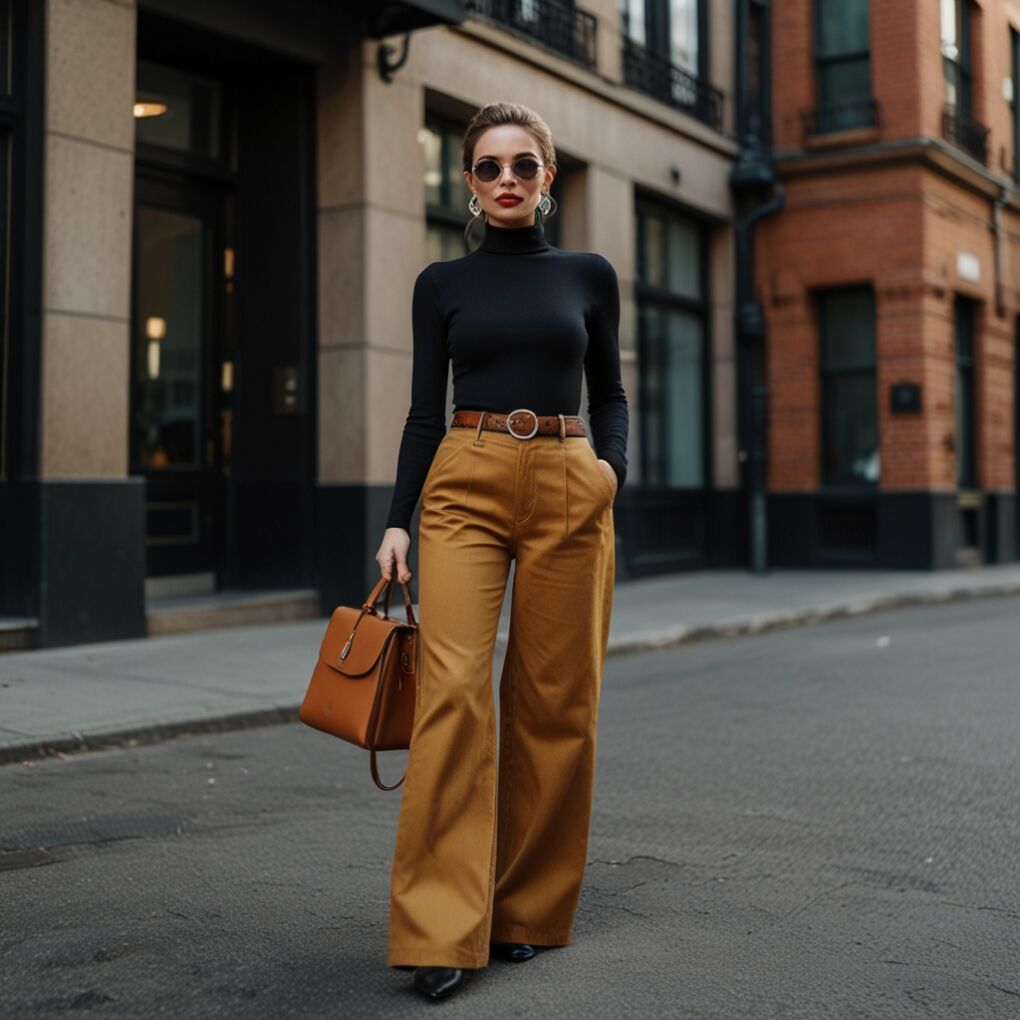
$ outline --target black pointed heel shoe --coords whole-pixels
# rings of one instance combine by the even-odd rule
[[[516,962],[521,962],[531,959],[535,954],[535,948],[529,944],[509,942],[490,942],[490,954],[500,959]]]
[[[463,984],[465,975],[465,969],[444,967],[416,967],[414,972],[413,987],[422,994],[431,999],[438,999],[447,997]]]

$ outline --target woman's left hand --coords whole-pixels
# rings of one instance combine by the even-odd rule
[[[598,458],[598,463],[605,466],[604,467],[612,479],[614,498],[618,489],[619,481],[617,476],[615,470],[609,462],[601,458]]]

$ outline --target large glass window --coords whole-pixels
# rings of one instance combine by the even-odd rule
[[[815,38],[815,55],[818,102],[816,130],[820,132],[836,131],[874,123],[874,107],[871,98],[869,25],[869,0],[815,0],[816,29]]]
[[[876,485],[880,476],[879,440],[877,419],[875,317],[874,293],[870,287],[856,287],[820,292],[817,296],[820,346],[821,446],[821,472],[824,485]]]
[[[638,351],[640,374],[640,468],[642,484],[651,487],[699,488],[705,485],[706,445],[705,419],[707,308],[705,257],[705,231],[701,224],[671,210],[643,203],[637,209],[638,277]]]
[[[974,425],[974,329],[975,309],[973,300],[957,295],[954,304],[954,333],[955,387],[954,410],[956,443],[957,483],[960,488],[976,488],[975,430]]]

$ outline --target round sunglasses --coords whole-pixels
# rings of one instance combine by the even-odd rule
[[[477,178],[484,182],[490,182],[495,180],[500,176],[503,166],[494,159],[484,158],[472,166],[472,171]],[[543,165],[531,157],[524,156],[516,159],[510,166],[515,176],[524,180],[533,180]]]

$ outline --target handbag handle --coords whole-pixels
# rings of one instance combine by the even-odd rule
[[[389,613],[390,596],[392,589],[393,577],[388,582],[385,577],[381,577],[364,603],[339,657],[341,661],[346,659],[352,645],[358,629],[366,613],[375,615],[375,608],[379,600],[380,594],[385,585],[386,591],[385,604],[382,619],[390,620]],[[410,626],[417,627],[409,591],[405,583],[401,582],[406,609],[407,621]]]
[[[363,605],[363,611],[370,612],[374,611],[384,587],[385,587],[385,598],[382,618],[389,619],[389,611],[393,582],[396,578],[392,576],[388,582],[385,577],[381,577]],[[408,623],[416,626],[416,622],[409,590],[405,582],[400,581]]]

